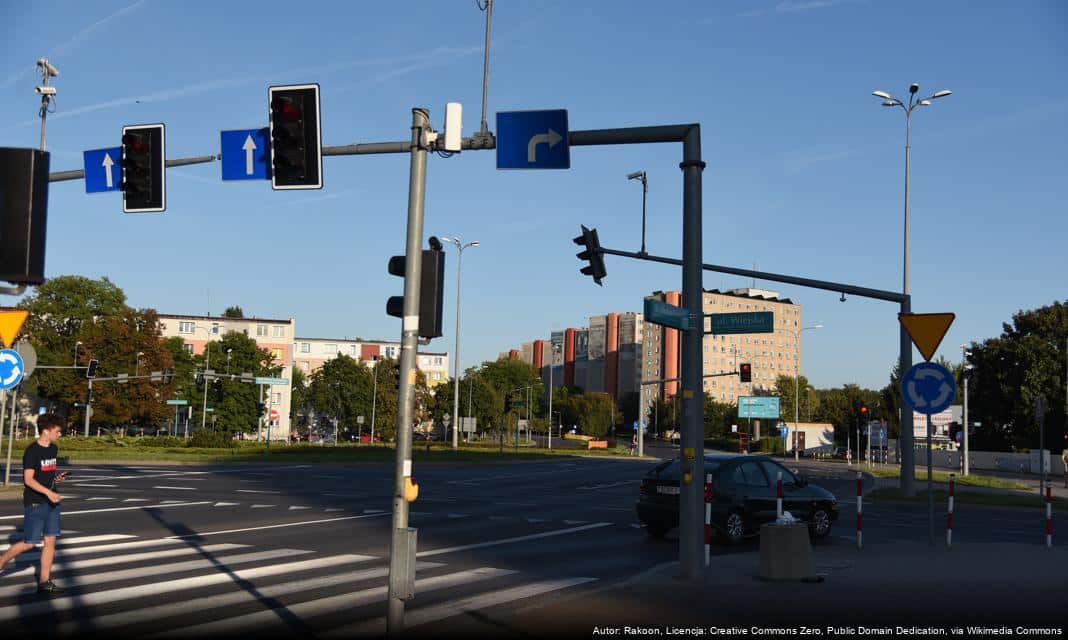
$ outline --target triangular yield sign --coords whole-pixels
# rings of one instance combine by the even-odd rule
[[[955,318],[955,313],[928,313],[926,314],[899,314],[899,321],[909,334],[913,342],[926,360],[930,361]]]
[[[13,310],[0,312],[0,341],[2,341],[4,348],[8,348],[13,343],[28,315],[28,311],[22,310]]]

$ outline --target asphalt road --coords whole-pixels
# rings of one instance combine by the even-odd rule
[[[64,529],[53,577],[69,590],[65,597],[43,600],[33,595],[35,557],[26,553],[0,575],[0,623],[7,629],[66,635],[203,637],[246,633],[380,635],[385,629],[392,477],[392,465],[323,466],[305,465],[160,466],[133,464],[126,466],[75,466],[63,487]],[[421,496],[412,506],[411,526],[418,529],[419,567],[415,599],[407,604],[405,624],[417,634],[439,635],[473,620],[487,637],[540,606],[579,603],[677,558],[677,531],[662,541],[650,541],[635,520],[633,506],[641,474],[656,463],[650,460],[579,458],[498,464],[421,464],[414,470]],[[957,506],[955,540],[976,542],[1039,541],[1042,533],[1039,512]],[[927,539],[926,505],[864,504],[866,546]],[[824,545],[853,545],[855,475],[837,466],[803,465],[811,481],[834,491],[842,501],[842,518]],[[3,499],[0,503],[0,535],[19,540],[21,502]],[[756,542],[733,547],[715,547],[712,554],[757,554]],[[940,508],[937,528],[945,521]]]

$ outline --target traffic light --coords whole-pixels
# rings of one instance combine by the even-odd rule
[[[273,189],[319,189],[323,187],[319,91],[319,84],[307,84],[270,87],[268,91],[270,117],[271,151],[271,180]]]
[[[866,405],[861,405],[859,410],[861,418],[864,419],[868,417],[868,409]]]
[[[122,168],[123,212],[160,212],[165,210],[165,198],[166,194],[165,181],[165,129],[163,124],[122,127]]]
[[[90,359],[86,372],[86,378],[91,379],[95,378],[98,365],[98,359]]]
[[[394,373],[395,383],[394,387],[395,391],[399,393],[401,377],[399,366],[399,363],[398,366]]]
[[[170,384],[173,379],[174,373],[173,368],[169,368],[164,371],[162,378],[162,384],[166,385]]]
[[[747,383],[751,382],[752,378],[752,369],[750,363],[740,363],[739,368],[739,374],[740,382]]]
[[[214,397],[217,402],[221,402],[224,398],[223,381],[220,379],[215,379],[213,382],[213,389]]]
[[[952,442],[958,442],[958,436],[962,430],[962,425],[957,422],[951,422],[949,425],[949,437]]]
[[[442,336],[444,279],[445,275],[445,255],[440,241],[435,237],[431,237],[429,241],[431,249],[422,250],[418,336],[425,338],[435,338]],[[406,256],[392,256],[388,264],[388,273],[404,278],[405,275]],[[404,296],[393,296],[387,300],[387,313],[392,316],[403,318]]]
[[[581,224],[582,235],[573,239],[574,243],[586,249],[576,254],[579,259],[589,261],[589,265],[579,270],[582,274],[591,276],[596,284],[602,286],[601,280],[607,275],[596,229],[589,229]]]
[[[196,387],[198,391],[203,391],[205,386],[205,375],[201,372],[197,372],[195,380]]]

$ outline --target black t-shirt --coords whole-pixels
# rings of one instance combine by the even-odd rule
[[[57,465],[58,447],[54,444],[44,448],[35,441],[28,446],[24,453],[22,461],[24,471],[30,469],[34,470],[33,478],[42,485],[51,490],[55,490],[55,478],[57,471]],[[45,495],[31,489],[27,485],[24,489],[24,506],[29,506],[33,504],[45,504],[50,503]]]

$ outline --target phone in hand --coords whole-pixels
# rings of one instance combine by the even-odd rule
[[[63,471],[64,472],[59,472],[56,477],[57,481],[64,481],[68,479],[69,477],[69,472]]]

